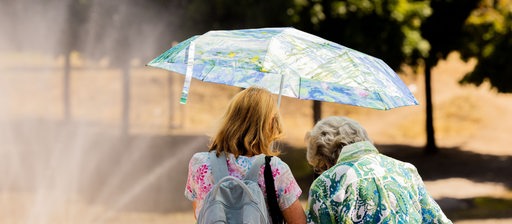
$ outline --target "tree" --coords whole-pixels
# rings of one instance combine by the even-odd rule
[[[477,58],[475,69],[464,76],[460,82],[464,84],[468,83],[479,85],[486,81],[499,92],[512,92],[512,65],[508,60],[512,55],[512,9],[510,0],[473,0],[469,1],[463,0],[437,0],[430,3],[434,11],[433,15],[427,19],[425,26],[422,28],[423,34],[431,44],[432,48],[426,62],[426,84],[430,82],[430,67],[435,65],[439,59],[445,58],[450,52],[457,51],[461,53],[461,58],[467,61],[471,58]],[[427,113],[427,124],[428,136],[427,152],[436,153],[436,149],[432,124],[432,108]]]
[[[110,66],[120,68],[122,75],[122,98],[121,131],[123,135],[128,134],[130,127],[129,122],[130,118],[131,86],[131,63],[133,59],[138,58],[148,59],[153,57],[155,52],[159,51],[163,48],[162,39],[155,37],[162,36],[173,36],[169,34],[175,28],[172,23],[172,16],[162,18],[161,15],[166,15],[172,12],[178,12],[173,7],[181,1],[165,1],[161,0],[157,1],[131,0],[127,1],[117,0],[110,1],[95,1],[91,3],[91,10],[86,14],[87,21],[82,28],[81,31],[85,38],[88,42],[83,44],[92,44],[85,47],[82,53],[88,58],[92,60],[99,60],[103,58],[108,58],[111,63]],[[85,0],[74,0],[81,2]],[[178,13],[173,15],[179,17]],[[164,44],[168,46],[168,41]]]
[[[82,43],[83,41],[82,36],[80,32],[84,27],[84,26],[87,21],[87,16],[86,16],[89,12],[90,6],[90,2],[82,0],[74,0],[67,2],[67,6],[66,23],[64,32],[62,32],[63,46],[62,52],[65,58],[63,80],[63,96],[64,118],[65,122],[69,121],[71,114],[70,107],[70,97],[71,93],[70,89],[71,69],[71,63],[70,59],[72,51],[81,51],[83,47]]]
[[[431,70],[441,59],[445,59],[451,52],[460,48],[460,41],[463,35],[462,31],[464,23],[478,2],[478,0],[432,0],[430,5],[433,11],[432,15],[428,17],[421,29],[424,37],[429,41],[431,48],[428,55],[425,59],[425,73],[426,115],[426,123],[427,143],[425,149],[425,153],[432,154],[438,151],[435,140],[435,135],[433,123],[433,110],[431,92]]]

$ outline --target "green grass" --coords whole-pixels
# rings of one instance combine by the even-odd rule
[[[463,199],[468,203],[470,207],[465,209],[458,210],[452,211],[447,211],[446,214],[449,218],[453,220],[472,219],[497,218],[508,218],[512,217],[512,199],[508,199],[487,197],[475,197],[477,198]]]

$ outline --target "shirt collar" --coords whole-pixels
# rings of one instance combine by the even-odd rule
[[[337,163],[345,162],[346,161],[360,158],[361,157],[368,154],[378,153],[378,151],[376,147],[369,141],[360,141],[362,142],[357,142],[343,147],[338,158]]]

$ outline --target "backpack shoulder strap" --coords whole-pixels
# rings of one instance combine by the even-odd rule
[[[216,156],[216,151],[212,151],[209,153],[211,166],[212,168],[212,172],[214,179],[215,183],[217,183],[224,177],[229,175],[228,170],[226,157],[224,153],[220,153],[219,157]]]
[[[270,214],[272,219],[272,223],[277,224],[285,223],[283,221],[283,218],[284,220],[282,213],[278,204],[274,180],[272,173],[270,162],[272,158],[272,156],[266,156],[265,159],[265,165],[264,174],[267,196],[267,200]]]
[[[247,180],[251,180],[257,182],[258,180],[258,174],[262,165],[265,163],[265,155],[262,154],[254,156],[256,157],[256,158],[253,163],[249,170],[248,170],[247,174],[245,178]]]

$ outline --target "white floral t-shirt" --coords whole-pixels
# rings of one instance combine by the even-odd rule
[[[188,175],[185,192],[185,197],[192,201],[197,200],[196,214],[198,214],[202,206],[204,198],[214,185],[214,180],[210,163],[210,154],[207,152],[201,152],[193,155],[189,163]],[[302,192],[295,179],[288,165],[279,158],[277,157],[273,157],[270,164],[272,169],[275,184],[278,203],[282,211],[298,199]],[[228,171],[229,175],[241,179],[245,178],[247,172],[256,158],[257,157],[252,157],[240,156],[236,159],[233,154],[228,154],[227,159]],[[264,196],[266,197],[265,183],[263,174],[265,165],[263,164],[258,175],[258,183],[263,192]]]

